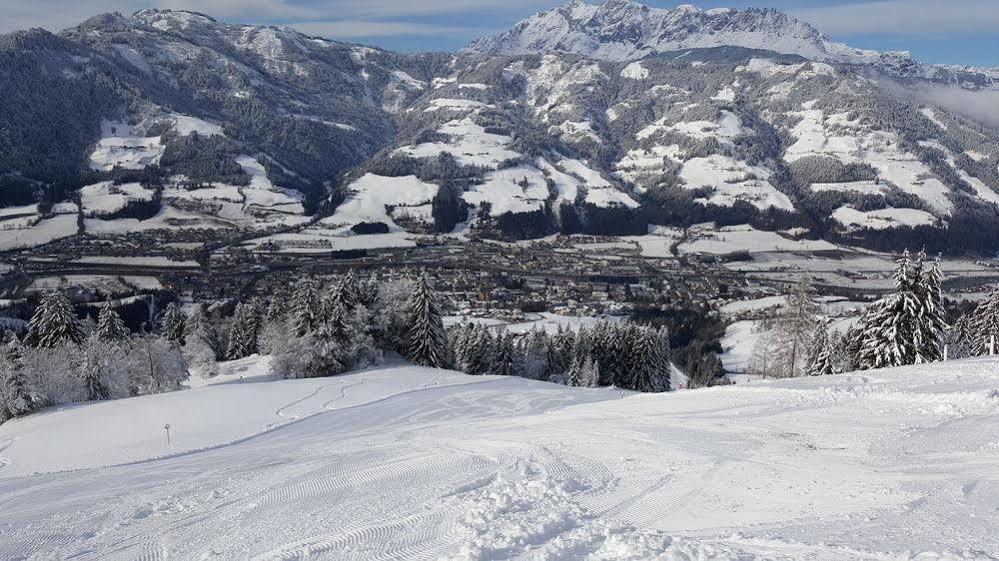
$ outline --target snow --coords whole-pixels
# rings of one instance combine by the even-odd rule
[[[938,215],[948,216],[954,207],[947,195],[951,190],[932,174],[932,170],[914,155],[902,149],[897,134],[868,129],[855,121],[850,121],[847,114],[841,113],[826,116],[820,109],[806,109],[798,113],[803,119],[790,131],[797,141],[786,149],[785,159],[791,163],[807,156],[830,156],[844,163],[868,163],[878,171],[880,179],[888,181],[905,191],[916,195],[928,204]]]
[[[74,214],[59,214],[49,218],[33,222],[29,225],[23,224],[17,224],[15,228],[6,228],[0,229],[0,251],[35,247],[78,234],[78,216]]]
[[[90,164],[92,169],[104,171],[109,171],[117,166],[126,169],[142,169],[150,165],[157,164],[165,149],[160,141],[160,137],[118,136],[101,138],[90,157]]]
[[[84,215],[89,217],[112,214],[123,209],[131,202],[138,202],[151,201],[154,196],[154,192],[143,187],[138,183],[115,185],[110,181],[106,181],[83,187],[80,192]]]
[[[726,87],[721,90],[714,96],[710,99],[717,101],[728,102],[734,102],[736,97],[735,91],[730,87]]]
[[[418,207],[431,202],[438,192],[438,186],[421,181],[414,176],[388,177],[368,173],[349,185],[348,189],[352,192],[352,196],[338,207],[331,218],[323,219],[322,223],[335,226],[340,225],[354,225],[360,223],[385,223],[393,232],[402,230],[387,214],[386,207]]]
[[[731,145],[733,139],[743,134],[752,134],[752,130],[742,127],[741,119],[730,111],[722,110],[717,121],[698,121],[669,123],[667,118],[661,119],[639,131],[636,136],[640,141],[663,132],[677,132],[693,138],[703,140],[715,138],[722,144]]]
[[[709,197],[696,199],[699,202],[724,206],[732,206],[739,200],[747,202],[762,210],[772,207],[794,212],[794,205],[787,196],[779,191],[769,183],[770,171],[762,167],[750,165],[723,155],[715,154],[710,156],[691,159],[684,163],[680,170],[679,175],[687,189],[696,189],[708,187],[714,190]]]
[[[736,373],[743,373],[749,365],[752,358],[754,348],[759,337],[758,333],[760,321],[756,320],[744,320],[735,322],[727,326],[721,341],[722,351],[720,358],[726,371]]]
[[[441,110],[463,111],[476,110],[495,107],[494,105],[483,103],[478,101],[461,99],[454,99],[439,98],[431,100],[429,107],[423,111],[430,112]]]
[[[180,136],[187,136],[194,133],[204,136],[221,135],[223,134],[222,128],[219,126],[195,117],[175,113],[171,115],[174,125],[174,129]]]
[[[413,367],[391,367],[327,379],[268,381],[261,374],[262,360],[227,365],[228,374],[214,383],[172,393],[53,409],[0,426],[0,500],[4,505],[0,549],[10,557],[83,558],[260,559],[360,559],[715,560],[987,560],[999,548],[996,521],[999,414],[999,362],[991,358],[816,378],[764,381],[661,395],[638,395],[611,389],[575,389],[521,379],[471,376]],[[163,423],[170,423],[173,447],[167,448]]]
[[[451,121],[441,126],[437,132],[451,136],[450,142],[431,142],[397,149],[402,153],[419,158],[435,157],[444,152],[451,154],[461,165],[474,165],[495,168],[503,161],[520,157],[520,154],[506,147],[510,140],[507,136],[490,133],[467,116],[461,120]]]
[[[811,184],[811,189],[816,192],[831,191],[851,192],[868,195],[881,195],[886,194],[889,190],[887,186],[881,183],[873,181],[857,181],[855,182],[825,183],[817,183]]]
[[[690,232],[691,241],[680,244],[678,249],[681,254],[701,253],[722,255],[745,250],[750,253],[771,252],[819,251],[834,250],[836,246],[823,240],[794,240],[786,238],[775,232],[758,230],[748,225],[738,225],[719,228],[693,227]]]
[[[484,202],[491,205],[490,215],[496,217],[506,213],[525,213],[543,209],[544,201],[550,198],[544,174],[533,166],[519,166],[486,173],[483,183],[476,185],[461,196],[470,205],[481,207]]]
[[[926,117],[933,123],[941,129],[945,131],[949,129],[937,116],[933,108],[928,107],[924,107],[920,109],[920,113]]]
[[[643,80],[648,78],[650,74],[648,69],[644,67],[640,61],[635,61],[624,67],[620,73],[621,77],[636,80]]]
[[[848,229],[865,228],[879,230],[903,226],[913,227],[918,226],[933,226],[938,220],[931,214],[922,210],[903,208],[890,208],[865,212],[856,210],[848,206],[843,206],[833,211],[832,218]]]

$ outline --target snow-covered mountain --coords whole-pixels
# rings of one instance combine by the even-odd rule
[[[599,4],[591,4],[578,0],[573,0],[566,5],[539,13],[518,23],[509,30],[473,41],[464,51],[487,54],[574,53],[597,59],[615,61],[637,60],[653,54],[712,47],[740,47],[801,56],[809,60],[873,66],[898,77],[920,76],[950,81],[979,82],[990,85],[999,85],[999,77],[994,72],[966,67],[923,66],[907,52],[885,52],[857,49],[831,40],[811,25],[775,9],[750,8],[743,10],[724,8],[702,10],[688,3],[671,9],[656,9],[632,0],[608,0]]]
[[[810,27],[773,10],[659,10],[616,0],[597,7],[576,3],[538,16],[508,34],[476,43],[485,53],[402,54],[313,37],[288,29],[229,24],[189,11],[144,10],[130,16],[103,14],[56,35],[36,29],[0,37],[0,203],[0,251],[24,248],[82,234],[103,237],[167,232],[182,240],[196,230],[243,238],[308,226],[310,243],[370,232],[475,233],[490,237],[531,238],[555,233],[644,234],[656,225],[687,226],[711,221],[886,249],[927,245],[927,249],[992,251],[999,224],[999,130],[968,110],[976,105],[925,90],[971,72],[955,67],[929,79],[919,74],[902,79],[908,57],[856,51],[831,43]],[[571,32],[538,34],[536,41],[510,43],[528,54],[490,54],[547,20],[553,28],[572,20]],[[637,60],[620,60],[679,43],[690,47]],[[892,61],[893,72],[882,72],[868,60]],[[986,95],[973,81],[960,95]],[[667,27],[653,34],[650,21]]]

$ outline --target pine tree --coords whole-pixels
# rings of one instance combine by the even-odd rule
[[[496,341],[488,328],[480,324],[475,324],[466,342],[466,373],[475,375],[494,374],[493,368],[495,364]]]
[[[999,351],[999,290],[994,290],[989,297],[978,305],[972,315],[970,322],[970,345],[973,353],[980,356]]]
[[[126,340],[129,336],[129,332],[120,316],[114,308],[111,302],[107,301],[102,307],[99,313],[96,334],[99,340],[106,342],[118,342]]]
[[[237,359],[249,356],[258,351],[258,341],[259,321],[258,310],[252,302],[238,304],[234,312],[226,355],[231,359]]]
[[[515,346],[513,334],[505,331],[496,336],[495,351],[493,357],[493,366],[490,370],[495,374],[509,376],[523,376],[523,361]]]
[[[583,387],[598,387],[600,380],[599,364],[590,356],[587,356],[583,362],[580,372],[580,380],[579,385]]]
[[[628,350],[626,363],[628,373],[618,385],[625,388],[643,392],[663,392],[669,389],[668,377],[669,371],[663,370],[664,362],[662,358],[662,352],[656,331],[647,327],[629,329],[631,344]]]
[[[921,305],[917,292],[918,281],[914,274],[922,267],[918,264],[914,268],[907,251],[898,262],[895,274],[896,284],[896,292],[883,298],[870,307],[861,320],[863,328],[863,341],[860,353],[860,366],[866,369],[892,367],[916,363],[919,349],[923,346],[922,333],[918,328]]]
[[[808,359],[806,370],[806,374],[810,376],[830,375],[835,373],[832,345],[827,328],[823,325],[817,331],[812,343]]]
[[[428,276],[424,272],[414,285],[407,309],[410,322],[407,337],[407,352],[409,360],[416,365],[445,368],[451,365],[451,355],[439,305]]]
[[[287,312],[286,307],[286,303],[282,295],[274,295],[268,304],[266,312],[266,320],[271,323],[276,323],[282,320],[285,316]]]
[[[320,310],[318,308],[320,303],[315,282],[312,278],[307,277],[300,280],[296,287],[292,297],[290,314],[293,326],[297,335],[301,337],[313,331],[318,327]]]
[[[186,319],[183,313],[175,302],[171,302],[166,308],[162,320],[162,333],[163,337],[175,345],[179,346],[183,346],[185,342],[185,335]]]
[[[30,320],[26,340],[28,344],[37,347],[50,348],[64,342],[79,344],[83,339],[79,321],[68,298],[58,292],[53,292],[44,296],[38,308]]]
[[[939,257],[932,264],[930,268],[919,276],[914,290],[918,308],[916,322],[917,362],[932,362],[941,360],[943,353],[943,340],[945,332],[948,328],[945,317],[946,313],[943,302],[942,289],[942,276]],[[924,260],[926,255],[920,251],[919,259],[920,265]]]
[[[0,422],[18,416],[26,414],[36,407],[36,401],[29,389],[22,362],[22,351],[20,341],[12,334],[0,354]]]
[[[90,344],[84,345],[83,354],[80,366],[80,374],[83,380],[87,400],[93,401],[110,399],[111,391],[106,375],[106,368],[104,362],[109,353],[106,343],[91,340]]]

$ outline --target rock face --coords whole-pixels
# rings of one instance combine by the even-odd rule
[[[538,237],[561,231],[641,235],[650,225],[743,224],[881,248],[915,246],[946,250],[989,250],[999,229],[999,132],[923,93],[940,82],[962,85],[965,95],[989,94],[990,73],[968,68],[923,66],[906,53],[861,52],[830,41],[810,26],[773,10],[658,10],[625,0],[612,0],[597,7],[577,2],[536,15],[505,33],[481,39],[460,54],[402,54],[307,36],[291,29],[227,24],[191,11],[143,10],[131,16],[100,15],[57,35],[35,30],[0,36],[0,200],[4,207],[83,195],[84,232],[107,235],[132,229],[265,228],[295,225],[317,210],[325,215],[315,226],[336,233],[469,231],[498,237]]]

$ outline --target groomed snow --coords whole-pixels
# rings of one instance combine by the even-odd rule
[[[173,393],[54,409],[0,426],[0,502],[0,551],[15,559],[338,559],[669,561],[718,560],[992,560],[999,547],[995,507],[999,499],[999,398],[999,360],[977,360],[814,378],[756,382],[663,395],[638,395],[611,389],[575,389],[515,378],[474,377],[414,367],[395,367],[326,379],[267,381],[259,377],[259,364],[248,360],[243,382],[234,373],[216,384]],[[170,423],[174,447],[166,447],[164,423]]]

